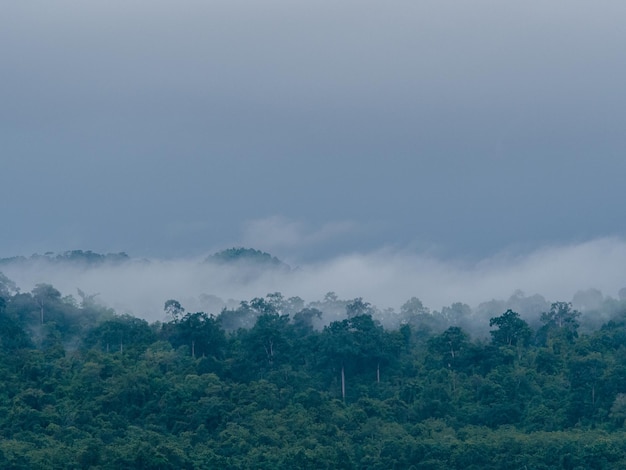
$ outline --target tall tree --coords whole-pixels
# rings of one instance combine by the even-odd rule
[[[526,345],[532,336],[532,331],[529,326],[524,320],[520,318],[519,314],[509,309],[499,317],[490,318],[489,327],[497,326],[497,329],[490,331],[492,338],[492,342],[497,345],[511,346],[522,345]]]
[[[364,302],[362,298],[358,297],[346,305],[346,313],[349,318],[365,315],[373,315],[373,308],[371,304],[367,302]]]
[[[437,358],[439,363],[444,365],[453,370],[459,362],[463,351],[469,347],[469,337],[460,327],[450,327],[439,335],[431,337],[428,342],[428,348],[435,358]]]
[[[184,344],[190,346],[190,352],[192,357],[202,356],[206,355],[217,356],[221,355],[221,350],[226,343],[224,332],[221,328],[219,320],[212,315],[208,315],[204,312],[187,313],[173,324],[173,336],[171,340],[176,347]]]
[[[249,351],[249,355],[256,364],[265,367],[274,367],[278,361],[288,361],[291,347],[288,330],[289,326],[289,319],[288,315],[280,315],[277,313],[268,313],[259,316],[254,326],[245,337],[246,347]]]
[[[61,293],[51,285],[43,283],[40,283],[35,286],[31,292],[33,297],[36,301],[40,309],[40,321],[42,325],[44,322],[44,308],[48,306],[58,302],[61,297]]]
[[[0,273],[0,297],[8,298],[13,295],[19,292],[19,288],[17,288],[15,282],[10,279],[1,272]]]
[[[129,315],[121,315],[105,321],[89,331],[84,341],[87,347],[92,347],[98,344],[104,351],[109,352],[116,350],[122,353],[129,350],[136,350],[143,351],[149,344],[153,342],[156,338],[154,333],[146,321]]]
[[[174,299],[170,299],[165,302],[164,307],[164,312],[168,318],[174,321],[178,321],[184,314],[185,310],[182,306],[180,302]]]
[[[550,311],[541,314],[541,320],[544,325],[539,331],[538,334],[540,341],[549,343],[555,351],[560,351],[561,347],[565,346],[572,343],[574,339],[578,337],[578,329],[579,325],[578,318],[581,314],[577,310],[573,309],[571,303],[563,302],[556,302],[551,305]]]
[[[581,314],[577,310],[573,309],[571,303],[563,302],[559,301],[552,304],[549,312],[542,313],[541,320],[544,324],[551,328],[565,329],[575,333],[579,325],[578,318]]]

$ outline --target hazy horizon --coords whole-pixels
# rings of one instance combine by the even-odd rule
[[[232,307],[240,302],[278,291],[286,297],[299,296],[307,302],[322,300],[327,292],[335,292],[340,299],[350,300],[360,297],[382,310],[389,308],[398,311],[402,304],[412,297],[418,297],[429,309],[438,311],[457,302],[466,303],[475,310],[480,304],[494,300],[505,301],[515,295],[525,297],[540,295],[549,303],[556,301],[570,301],[578,292],[593,289],[602,293],[603,299],[619,297],[619,290],[626,287],[626,282],[621,274],[626,260],[626,239],[607,238],[559,247],[547,247],[524,256],[502,254],[476,262],[442,260],[432,256],[385,249],[368,253],[352,253],[318,262],[295,265],[291,271],[272,269],[251,271],[236,265],[203,264],[204,256],[174,259],[153,259],[144,261],[131,257],[129,261],[91,266],[78,263],[50,263],[44,260],[24,264],[16,263],[3,265],[0,269],[26,293],[38,283],[50,283],[64,294],[76,297],[78,288],[88,295],[98,294],[98,300],[118,313],[130,313],[153,321],[164,319],[163,304],[168,299],[177,299],[189,310],[207,310],[207,305],[217,305],[215,296]]]
[[[620,44],[626,43],[626,3],[613,0],[600,3],[536,1],[513,4],[483,0],[459,4],[402,0],[388,4],[373,1],[317,2],[190,1],[179,4],[161,1],[33,2],[3,4],[0,19],[0,54],[3,58],[3,85],[0,89],[0,207],[3,218],[0,257],[78,249],[129,254],[182,266],[188,260],[236,245],[264,250],[303,268],[303,286],[315,296],[339,272],[345,297],[374,295],[373,302],[392,303],[391,298],[416,295],[434,308],[452,299],[469,302],[480,296],[508,296],[515,288],[552,297],[568,296],[580,288],[598,288],[612,297],[626,282],[622,252],[626,231],[625,191],[626,62]]]

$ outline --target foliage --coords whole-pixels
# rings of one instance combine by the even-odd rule
[[[270,267],[288,268],[288,266],[277,258],[265,252],[249,248],[237,247],[235,248],[231,248],[220,251],[208,257],[206,261],[212,263],[220,264],[239,263],[250,263]]]
[[[84,298],[80,305],[65,299],[53,286],[42,284],[23,294],[7,279],[1,278],[3,289],[0,296],[0,468],[184,469],[203,468],[346,468],[502,469],[515,468],[572,469],[626,468],[625,438],[626,402],[626,318],[616,315],[595,331],[578,333],[578,313],[567,303],[556,302],[542,316],[543,324],[535,330],[510,308],[489,320],[491,339],[472,338],[463,327],[467,320],[464,304],[455,304],[441,313],[428,311],[416,297],[403,305],[393,328],[385,328],[378,320],[379,311],[361,298],[345,302],[330,292],[323,301],[307,303],[297,297],[286,298],[277,292],[248,300],[216,317],[202,312],[188,312],[173,298],[165,303],[166,321],[152,324],[129,315],[116,315]]]

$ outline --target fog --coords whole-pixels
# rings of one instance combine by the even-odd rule
[[[285,297],[298,296],[309,302],[321,300],[327,292],[335,292],[339,298],[348,300],[360,297],[381,309],[392,308],[396,310],[411,297],[417,297],[432,310],[438,310],[455,302],[464,302],[475,309],[485,302],[508,299],[513,295],[541,295],[548,301],[571,301],[576,295],[579,302],[593,302],[597,306],[604,296],[617,297],[620,289],[626,286],[626,240],[617,238],[603,238],[572,245],[545,247],[526,254],[503,253],[475,262],[460,260],[443,260],[431,255],[387,248],[367,253],[352,253],[319,262],[297,265],[291,262],[292,270],[278,269],[259,270],[244,266],[203,264],[201,257],[171,260],[137,260],[89,267],[85,265],[42,261],[6,264],[0,268],[24,292],[29,291],[38,283],[50,283],[64,294],[76,297],[78,288],[88,295],[96,294],[99,301],[121,313],[129,313],[153,321],[164,319],[163,304],[168,299],[178,299],[188,311],[202,310],[217,314],[223,305],[235,306],[241,301],[280,291]],[[497,302],[490,305],[506,305]]]

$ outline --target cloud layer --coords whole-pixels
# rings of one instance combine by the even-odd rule
[[[171,298],[179,300],[190,310],[205,309],[212,295],[231,302],[250,299],[278,291],[287,297],[299,296],[308,301],[321,300],[327,292],[334,291],[342,299],[361,297],[381,308],[398,308],[409,298],[416,296],[433,310],[460,301],[475,307],[492,299],[507,299],[518,289],[529,295],[540,294],[550,301],[570,300],[578,290],[592,288],[601,290],[605,295],[617,297],[618,290],[626,286],[626,241],[618,238],[602,238],[578,244],[543,248],[525,255],[501,255],[473,263],[438,259],[432,256],[387,249],[366,253],[354,253],[315,263],[303,264],[290,272],[276,270],[253,276],[239,268],[207,265],[195,259],[136,261],[121,264],[87,268],[69,265],[34,264],[29,267],[13,265],[4,266],[2,271],[25,291],[29,291],[37,282],[51,283],[65,295],[76,295],[77,287],[88,294],[100,293],[98,298],[121,313],[128,312],[152,320],[162,320],[164,301]]]

